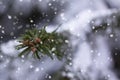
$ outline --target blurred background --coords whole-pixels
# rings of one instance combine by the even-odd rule
[[[120,8],[120,0],[0,0],[0,80],[120,80]],[[39,29],[40,28],[45,25],[49,25],[47,27],[48,31],[50,30],[54,30],[59,24],[60,26],[59,31],[66,31],[70,33],[70,34],[69,38],[71,40],[67,43],[71,44],[71,48],[72,47],[70,51],[68,51],[67,56],[62,60],[55,59],[53,60],[47,57],[43,57],[40,61],[36,60],[23,58],[21,59],[15,56],[17,56],[19,52],[20,51],[15,50],[14,46],[18,44],[16,41],[25,30],[35,27]]]

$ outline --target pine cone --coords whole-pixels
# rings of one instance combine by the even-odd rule
[[[35,42],[34,40],[35,43],[40,43],[41,41],[41,39],[39,38],[35,38]]]

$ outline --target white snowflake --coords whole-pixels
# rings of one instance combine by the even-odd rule
[[[47,5],[52,6],[52,4],[50,3]]]
[[[110,34],[111,39],[113,37],[115,36],[112,34]]]
[[[51,51],[55,51],[56,49],[54,46]]]
[[[41,68],[41,71],[45,70],[43,69],[45,68]]]
[[[3,37],[2,35],[0,38],[2,39]]]
[[[39,2],[42,2],[42,0],[39,0]]]
[[[35,72],[39,72],[40,70],[41,69],[37,68],[36,67]]]
[[[12,19],[12,16],[8,15],[8,19]]]
[[[69,40],[65,40],[65,43],[69,43]]]
[[[31,65],[30,64],[30,68],[33,68],[35,66]]]
[[[4,35],[5,31],[4,30],[1,31]]]
[[[21,2],[24,0],[19,0]]]
[[[48,78],[51,79],[52,78],[49,74]]]
[[[35,21],[31,20],[29,21],[32,23]]]

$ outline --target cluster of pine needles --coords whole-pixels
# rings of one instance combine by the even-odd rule
[[[59,59],[62,59],[62,57],[64,54],[65,50],[64,46],[68,44],[64,41],[67,40],[67,37],[66,37],[60,33],[56,32],[58,28],[51,32],[47,32],[46,29],[46,27],[44,27],[40,29],[33,28],[35,29],[27,30],[26,30],[24,34],[22,34],[18,41],[19,41],[19,45],[16,46],[17,51],[18,50],[22,49],[22,50],[19,54],[18,56],[29,56],[27,55],[32,54],[33,57],[38,59],[42,59],[40,58],[46,55],[50,57],[52,60],[54,55]]]

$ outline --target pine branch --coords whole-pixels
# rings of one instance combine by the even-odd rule
[[[62,56],[64,56],[64,51],[66,50],[61,48],[66,45],[68,44],[64,42],[66,41],[65,40],[68,38],[66,37],[60,33],[57,33],[56,31],[58,28],[53,31],[54,32],[48,33],[45,28],[47,27],[43,27],[43,28],[39,30],[39,29],[26,30],[26,31],[20,38],[19,42],[20,44],[16,46],[16,48],[17,50],[24,49],[21,53],[19,53],[20,58],[23,54],[25,56],[26,54],[30,54],[32,51],[32,56],[33,54],[34,58],[41,59],[41,57],[46,55],[50,57],[52,60],[53,58],[53,54],[55,54],[55,55],[58,59],[62,59]]]

